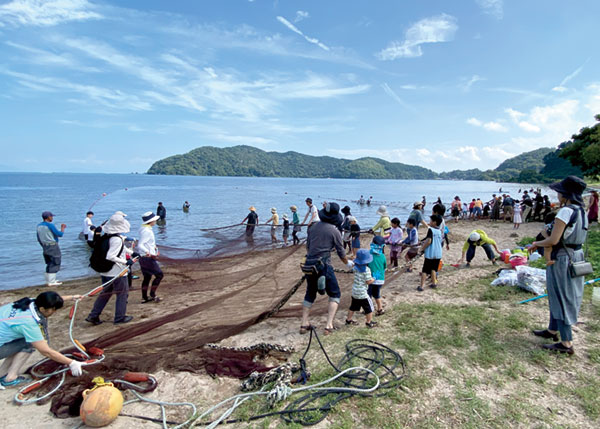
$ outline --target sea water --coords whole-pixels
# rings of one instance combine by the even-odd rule
[[[485,201],[491,198],[492,193],[504,192],[516,195],[518,190],[532,186],[479,181],[372,180],[224,177],[166,176],[127,174],[84,174],[0,173],[0,237],[2,244],[0,255],[0,290],[16,288],[43,283],[45,267],[40,246],[36,239],[36,225],[42,221],[41,213],[47,210],[53,212],[55,225],[66,224],[67,228],[60,242],[62,253],[62,266],[57,278],[61,280],[77,278],[95,274],[88,266],[89,250],[86,244],[78,239],[86,212],[90,209],[95,213],[93,224],[98,225],[119,209],[126,213],[131,224],[130,236],[137,237],[142,213],[155,210],[160,200],[167,209],[167,225],[155,228],[157,244],[189,249],[206,249],[219,246],[219,242],[200,229],[240,223],[247,214],[249,206],[255,206],[261,223],[267,221],[272,207],[277,207],[280,217],[286,212],[291,220],[290,205],[297,205],[301,221],[308,210],[304,200],[310,196],[319,209],[324,201],[336,201],[342,207],[349,204],[362,229],[370,229],[380,217],[375,213],[380,204],[387,204],[390,215],[399,217],[404,224],[414,202],[427,196],[426,214],[439,196],[448,206],[456,194],[466,201],[479,197]],[[374,197],[372,206],[360,205],[356,202],[362,194],[365,198]],[[192,205],[186,214],[181,207],[186,199]]]

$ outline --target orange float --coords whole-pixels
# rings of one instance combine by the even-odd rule
[[[84,399],[80,408],[80,416],[84,424],[91,427],[103,427],[115,420],[121,411],[123,406],[123,397],[121,392],[111,383],[105,383],[103,377],[97,377],[92,380],[95,384],[94,388],[83,391],[83,397]]]

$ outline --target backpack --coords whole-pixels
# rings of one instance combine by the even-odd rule
[[[109,242],[111,237],[120,236],[119,234],[106,234],[95,238],[94,238],[92,254],[89,259],[90,263],[89,266],[95,271],[99,273],[104,273],[109,271],[114,267],[115,262],[107,260],[106,257],[110,246]],[[124,245],[124,241],[122,240],[121,248],[119,254],[123,251]]]

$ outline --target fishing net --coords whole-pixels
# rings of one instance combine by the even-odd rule
[[[97,347],[105,350],[106,358],[101,364],[85,367],[90,376],[100,375],[106,378],[117,378],[122,371],[153,372],[159,369],[175,371],[203,372],[214,375],[243,378],[255,371],[264,372],[278,365],[289,356],[289,350],[256,348],[240,349],[215,348],[206,346],[242,332],[251,326],[269,317],[299,317],[305,289],[299,263],[306,251],[304,245],[282,247],[271,245],[270,228],[256,228],[253,243],[246,242],[244,225],[207,232],[219,242],[219,249],[181,249],[170,247],[160,247],[160,261],[166,276],[157,291],[163,299],[160,303],[138,304],[139,290],[130,291],[128,313],[135,317],[134,322],[108,330],[105,334],[83,342],[86,348]],[[68,378],[60,396],[56,396],[52,404],[57,416],[65,417],[76,408],[73,398],[80,398],[80,391],[91,386],[82,379]],[[94,299],[81,301],[74,330],[74,338],[89,338],[90,327],[83,320]],[[325,314],[327,310],[327,298],[322,296],[311,310],[313,315]],[[340,273],[338,277],[342,290],[349,291],[353,275]],[[112,310],[113,297],[104,311],[102,319],[110,318]],[[350,293],[343,293],[341,308],[348,308]]]

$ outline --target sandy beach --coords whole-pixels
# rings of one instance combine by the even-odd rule
[[[110,301],[101,317],[106,323],[94,327],[84,321],[93,303],[93,298],[81,301],[73,336],[83,343],[102,346],[107,356],[106,366],[123,370],[146,371],[155,375],[159,383],[158,388],[148,396],[165,401],[192,401],[202,409],[239,392],[240,380],[228,377],[211,377],[202,369],[202,346],[209,342],[224,346],[245,347],[265,342],[293,347],[301,351],[306,345],[307,337],[299,334],[301,308],[305,287],[303,283],[279,311],[258,323],[257,319],[264,318],[263,309],[277,309],[283,296],[292,289],[301,277],[298,265],[304,254],[304,246],[281,248],[238,256],[195,262],[163,262],[165,278],[159,290],[162,302],[141,305],[140,280],[135,280],[129,296],[128,314],[134,316],[134,321],[124,326],[113,326],[114,297]],[[399,303],[422,303],[459,304],[472,302],[469,298],[453,296],[453,288],[477,278],[488,276],[498,269],[487,260],[483,249],[479,249],[470,269],[446,266],[441,270],[438,290],[417,291],[422,260],[417,261],[413,273],[398,270],[388,273],[383,292],[388,313],[376,319],[383,327],[390,320],[392,307]],[[443,250],[445,264],[455,264],[459,258],[464,240],[473,229],[484,229],[497,243],[499,249],[513,248],[522,237],[535,235],[541,230],[542,223],[527,223],[515,231],[511,222],[449,221],[450,251]],[[48,404],[40,405],[16,406],[12,404],[13,389],[0,390],[0,400],[5,411],[3,428],[41,427],[70,428],[77,424],[79,418],[57,419],[50,414]],[[69,309],[68,305],[48,320],[52,346],[57,349],[67,348],[70,344],[67,333]],[[350,296],[352,274],[337,273],[343,297],[336,319],[336,325],[342,327]],[[99,278],[67,282],[56,290],[63,294],[82,294],[98,285]],[[48,288],[41,286],[3,292],[0,304],[8,303],[24,296],[34,296]],[[313,308],[311,321],[321,334],[325,323],[324,313],[327,300],[320,296]],[[159,408],[134,403],[125,407],[123,413],[160,417]],[[159,427],[154,423],[120,416],[110,428]],[[139,328],[147,322],[162,320],[174,314],[180,315],[150,331]],[[542,324],[548,316],[545,304],[529,307]],[[185,421],[186,410],[172,413],[169,418]],[[117,336],[126,332],[130,338],[112,345]],[[363,233],[362,239],[363,247],[367,246],[372,236]],[[35,351],[30,359],[31,365],[42,357]],[[345,269],[338,259],[333,257],[335,268]],[[578,338],[578,350],[585,349],[585,342]],[[273,365],[282,360],[272,356],[268,362]],[[329,337],[323,337],[325,345],[335,337],[336,333]],[[224,279],[231,279],[224,288]],[[422,227],[420,234],[422,239],[425,233]]]

